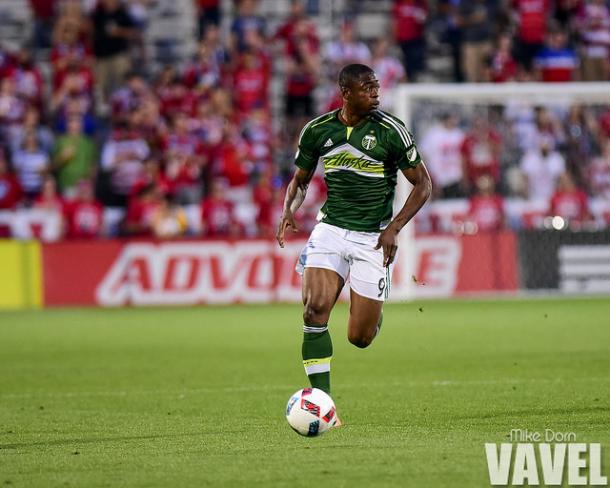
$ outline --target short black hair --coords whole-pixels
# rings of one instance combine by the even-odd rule
[[[343,67],[339,73],[338,82],[340,88],[348,88],[355,82],[359,81],[362,76],[374,73],[374,70],[368,66],[361,64],[355,63],[357,64],[350,64]]]

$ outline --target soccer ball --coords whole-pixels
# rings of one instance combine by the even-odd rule
[[[305,388],[294,393],[289,399],[286,410],[286,417],[289,424],[296,433],[305,436],[318,436],[326,432],[337,423],[336,409],[332,398],[322,390],[315,388]]]

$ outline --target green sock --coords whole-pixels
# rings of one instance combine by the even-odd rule
[[[321,389],[330,395],[330,363],[333,351],[331,337],[327,325],[319,326],[314,326],[304,325],[304,336],[302,348],[303,365],[308,376],[312,387]]]

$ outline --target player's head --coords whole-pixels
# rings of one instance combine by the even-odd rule
[[[343,103],[346,106],[353,112],[361,115],[365,115],[379,107],[379,82],[375,73],[370,67],[362,64],[349,64],[342,68],[339,74],[338,82],[341,92]]]

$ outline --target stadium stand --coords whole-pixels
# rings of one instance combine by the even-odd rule
[[[399,83],[477,82],[609,80],[610,9],[602,0],[551,3],[516,0],[512,2],[388,0],[373,1],[205,0],[150,0],[30,1],[30,10],[15,0],[5,0],[0,7],[0,216],[2,236],[23,236],[24,218],[60,227],[45,233],[38,228],[29,236],[73,239],[113,236],[272,236],[281,208],[281,194],[289,176],[298,130],[309,116],[338,106],[335,78],[338,65],[357,60],[373,64],[387,92]],[[607,103],[590,106],[575,104],[566,111],[550,110],[541,105],[522,111],[508,105],[490,114],[429,113],[430,125],[416,134],[435,180],[437,207],[462,207],[461,214],[479,222],[478,229],[538,227],[545,215],[558,214],[579,225],[594,217],[597,227],[608,225],[608,213],[593,215],[589,206],[610,193],[610,109]],[[325,197],[321,177],[317,177],[306,207],[304,233],[315,223],[315,209]],[[452,232],[463,227],[424,220],[424,213],[417,230]],[[507,198],[517,217],[501,204]]]

